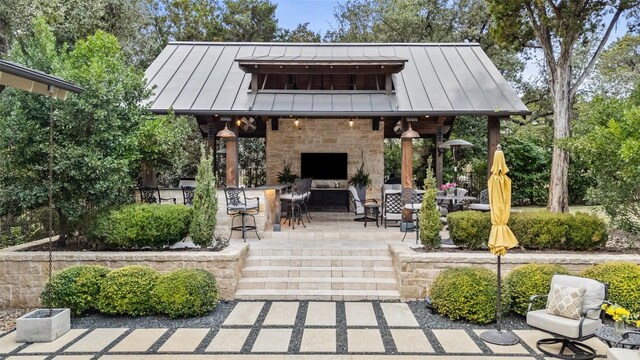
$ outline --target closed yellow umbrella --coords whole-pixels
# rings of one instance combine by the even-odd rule
[[[480,337],[487,342],[499,345],[511,345],[516,344],[519,340],[512,332],[503,332],[501,326],[501,256],[505,255],[507,250],[512,248],[518,245],[517,240],[507,224],[509,219],[511,204],[511,179],[506,175],[509,171],[500,145],[498,145],[494,155],[491,171],[491,175],[488,181],[488,187],[492,226],[489,238],[488,245],[490,252],[497,255],[497,306],[496,310],[497,326],[497,330],[492,330],[481,333]]]
[[[490,252],[496,255],[502,256],[506,254],[506,250],[514,247],[518,245],[517,240],[507,224],[510,215],[511,201],[511,181],[507,174],[509,170],[506,164],[505,158],[500,146],[498,145],[494,158],[488,185],[489,198],[492,224],[488,245]]]

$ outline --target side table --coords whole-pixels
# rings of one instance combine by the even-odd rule
[[[615,347],[631,349],[636,349],[640,348],[640,333],[631,331],[626,334],[626,338],[623,338],[623,336],[615,331],[614,327],[606,325],[603,325],[597,329],[593,334],[602,341],[606,343],[610,347]]]
[[[363,220],[364,224],[364,227],[367,227],[367,222],[371,221],[375,221],[377,227],[379,227],[378,219],[380,212],[381,205],[369,203],[370,204],[365,204],[363,205],[364,209],[364,216]]]

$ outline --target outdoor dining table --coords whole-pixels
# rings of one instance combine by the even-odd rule
[[[445,195],[436,195],[436,199],[440,202],[440,201],[444,201],[449,203],[448,206],[449,211],[455,211],[454,209],[454,205],[455,203],[459,203],[463,201],[469,201],[476,200],[476,197],[471,196],[467,196]]]
[[[281,216],[281,202],[280,198],[281,194],[286,192],[290,190],[293,184],[289,183],[281,184],[269,184],[257,187],[254,189],[263,190],[274,190],[275,192],[274,204],[273,225],[273,231],[277,232],[281,231],[281,226],[280,222]]]

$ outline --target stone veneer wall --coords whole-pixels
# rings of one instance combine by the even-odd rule
[[[481,253],[477,252],[443,252],[421,253],[416,252],[404,244],[389,244],[390,251],[398,282],[400,295],[402,301],[421,299],[428,295],[430,285],[438,274],[447,268],[469,266],[481,266],[496,271],[496,257],[488,252]],[[513,253],[502,257],[501,268],[503,277],[516,266],[533,263],[547,263],[564,265],[572,274],[578,274],[587,267],[599,263],[614,261],[627,261],[640,264],[640,254],[593,254],[583,253],[577,254],[555,253]]]
[[[208,270],[216,276],[220,298],[226,300],[233,299],[248,253],[249,246],[245,244],[233,244],[219,252],[62,252],[53,252],[53,271],[55,272],[73,265],[101,265],[114,269],[129,265],[144,265],[149,266],[163,273],[182,268],[198,268]],[[32,243],[0,250],[0,308],[32,308],[40,305],[39,296],[43,289],[48,277],[48,253],[42,252],[16,251],[22,248],[34,245],[33,241]],[[38,243],[46,243],[47,240],[39,240]]]
[[[271,123],[267,125],[266,143],[267,183],[277,183],[277,175],[283,168],[285,162],[291,164],[291,169],[293,173],[300,175],[300,154],[304,152],[331,152],[348,154],[348,177],[352,176],[360,166],[364,158],[364,169],[370,173],[372,181],[371,187],[368,191],[367,197],[381,199],[380,190],[384,180],[384,135],[382,123],[379,131],[372,131],[372,119],[354,119],[353,128],[349,127],[349,119],[299,119],[300,131],[294,125],[295,118],[280,118],[277,131],[271,130]],[[339,183],[343,188],[347,187],[347,181],[343,180]],[[314,184],[322,184],[323,180],[317,180]],[[323,181],[333,186],[334,181]]]

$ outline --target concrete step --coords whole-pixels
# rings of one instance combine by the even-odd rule
[[[392,266],[392,262],[389,256],[333,256],[335,255],[327,256],[285,255],[283,256],[262,255],[258,256],[249,256],[246,262],[246,266],[298,266],[305,267],[314,266],[328,267],[326,266],[339,267],[363,267],[367,268],[378,267],[388,267]]]
[[[258,256],[352,256],[365,257],[372,256],[389,258],[389,251],[386,247],[383,249],[355,248],[347,249],[329,249],[325,248],[309,249],[287,249],[259,248],[252,246],[249,251],[249,257]]]
[[[332,266],[261,266],[246,266],[242,272],[242,278],[271,278],[275,277],[280,278],[292,277],[311,278],[325,277],[328,278],[338,277],[363,278],[395,278],[395,270],[391,267],[370,267],[366,268],[361,266],[346,267]]]
[[[265,289],[276,290],[280,289],[305,290],[397,290],[397,281],[393,278],[376,278],[320,277],[314,278],[306,277],[302,278],[298,277],[281,277],[259,278],[241,278],[238,284],[238,290],[253,289]]]
[[[321,300],[344,301],[369,300],[396,300],[400,299],[398,290],[313,290],[279,289],[244,289],[236,291],[236,298],[246,300]]]

